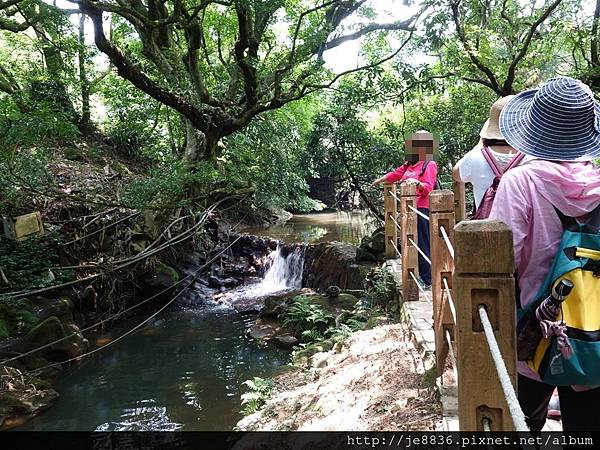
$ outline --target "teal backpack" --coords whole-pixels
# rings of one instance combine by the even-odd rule
[[[600,205],[589,214],[586,222],[581,224],[557,210],[564,232],[551,269],[534,301],[525,309],[519,311],[517,333],[519,338],[527,322],[531,320],[537,309],[550,295],[553,288],[563,280],[573,287],[560,306],[559,313],[554,322],[542,319],[541,326],[543,330],[541,339],[526,358],[519,356],[519,360],[527,360],[528,366],[537,372],[545,383],[556,386],[575,385],[600,385]],[[532,342],[518,342],[520,351],[524,345],[532,345]]]

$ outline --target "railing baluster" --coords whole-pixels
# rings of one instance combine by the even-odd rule
[[[444,332],[449,331],[454,335],[454,321],[448,304],[449,300],[443,295],[444,289],[444,278],[451,279],[454,268],[454,261],[440,231],[440,227],[444,227],[450,234],[449,239],[453,239],[455,221],[454,202],[454,195],[450,190],[433,191],[430,195],[430,232],[431,246],[433,315],[436,349],[436,365],[439,376],[443,373],[446,359],[449,350]]]
[[[503,390],[484,333],[478,310],[482,304],[487,311],[512,384],[516,386],[515,288],[512,232],[506,225],[498,221],[465,221],[458,224],[454,229],[455,271],[453,279],[453,293],[457,310],[456,338],[459,379],[458,392],[459,422],[461,431],[483,431],[483,420],[489,419],[492,431],[514,431],[514,426]]]
[[[397,217],[396,184],[394,183],[384,183],[384,197],[385,219],[385,259],[397,259],[396,249],[398,240],[398,230],[395,222]]]
[[[419,300],[419,290],[415,280],[418,275],[418,253],[416,248],[410,241],[418,242],[417,235],[417,214],[408,207],[411,206],[416,207],[417,196],[416,191],[416,186],[404,184],[400,186],[400,203],[401,225],[402,230],[401,237],[402,265],[402,289],[403,301],[414,301]]]

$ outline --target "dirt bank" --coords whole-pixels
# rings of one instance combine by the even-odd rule
[[[419,356],[404,335],[400,324],[392,324],[354,333],[343,345],[329,352],[315,354],[312,359],[313,367],[283,374],[276,378],[277,392],[261,410],[241,420],[238,424],[240,430],[254,431],[291,430],[324,430],[328,431],[373,430],[434,430],[441,419],[441,411],[439,399],[427,376],[418,372]]]

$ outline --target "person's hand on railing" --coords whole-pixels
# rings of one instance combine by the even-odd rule
[[[384,182],[385,182],[385,176],[383,176],[373,181],[370,185],[372,187],[374,187]]]
[[[402,184],[409,185],[420,185],[420,181],[414,178],[408,178],[402,182]]]

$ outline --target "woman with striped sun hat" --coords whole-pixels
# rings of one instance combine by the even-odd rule
[[[500,116],[500,130],[508,144],[532,158],[528,162],[509,171],[502,177],[489,218],[498,219],[510,226],[513,233],[515,260],[520,295],[517,300],[519,308],[524,308],[533,301],[551,267],[563,232],[563,226],[556,210],[567,216],[582,219],[600,204],[600,169],[590,161],[600,158],[600,108],[588,86],[573,78],[561,77],[550,80],[538,89],[529,90],[516,95],[503,109]],[[596,413],[600,401],[600,388],[596,386],[558,386],[564,431],[585,430],[600,430],[600,416]],[[545,422],[547,407],[555,387],[542,382],[538,374],[528,367],[526,361],[518,361],[518,397],[531,430],[541,430]]]

